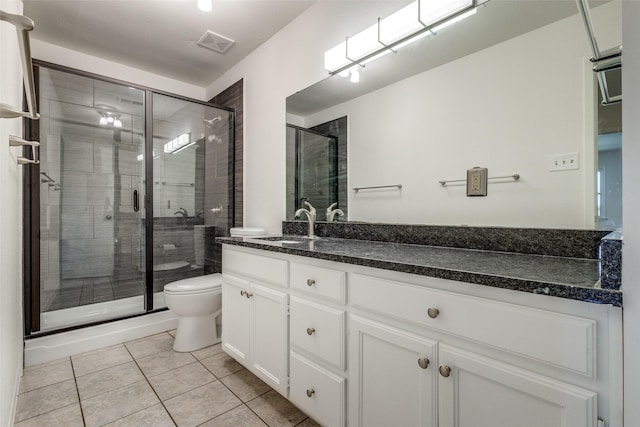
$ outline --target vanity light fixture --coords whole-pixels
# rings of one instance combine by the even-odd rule
[[[475,13],[477,6],[483,0],[417,0],[412,3],[383,19],[379,18],[377,23],[351,37],[346,36],[345,41],[325,52],[324,65],[331,74],[348,75],[353,67],[361,68],[367,63],[407,45],[430,34],[434,34],[438,31]]]
[[[164,152],[170,154],[175,154],[195,144],[197,141],[191,141],[190,134],[188,133],[184,133],[164,144]]]
[[[211,12],[212,10],[212,0],[197,0],[197,6],[200,11],[207,12]]]

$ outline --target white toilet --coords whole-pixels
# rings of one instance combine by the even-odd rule
[[[220,341],[218,337],[216,319],[220,316],[222,308],[222,277],[220,273],[212,274],[175,281],[164,286],[164,296],[167,306],[175,315],[179,317],[173,349],[178,352],[191,352],[215,344]]]
[[[218,343],[218,327],[216,320],[221,317],[222,305],[222,277],[220,273],[207,275],[180,280],[169,283],[164,286],[164,296],[167,306],[179,319],[173,349],[178,352],[191,352]],[[232,237],[249,236],[265,236],[265,230],[261,228],[237,228],[231,228],[230,233]]]

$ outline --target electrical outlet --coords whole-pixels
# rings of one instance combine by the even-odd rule
[[[549,156],[549,171],[559,171],[572,170],[579,169],[579,152],[572,152],[574,153],[558,154]]]
[[[487,191],[488,169],[486,168],[475,167],[467,170],[467,196],[487,196]]]

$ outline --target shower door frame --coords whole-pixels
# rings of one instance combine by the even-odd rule
[[[145,96],[144,115],[144,183],[145,193],[142,206],[145,210],[144,238],[145,242],[145,284],[143,312],[120,317],[44,331],[40,331],[40,241],[40,166],[36,164],[26,166],[23,175],[23,286],[24,334],[25,338],[33,338],[63,332],[167,310],[167,307],[153,308],[153,166],[153,94],[162,95],[229,112],[229,203],[228,214],[230,227],[235,226],[235,126],[236,116],[235,109],[175,94],[133,83],[40,60],[33,59],[33,64],[36,96],[39,105],[40,99],[39,69],[42,67],[144,91]],[[40,126],[31,119],[23,119],[23,133],[26,139],[40,141]]]
[[[339,141],[338,137],[311,129],[287,123],[285,127],[295,130],[295,162],[294,203],[294,210],[305,207],[302,202],[303,196],[300,189],[302,179],[301,177],[302,151],[301,147],[302,141],[301,133],[304,132],[328,138],[334,146],[332,148],[333,153],[331,161],[335,176],[331,185],[333,191],[335,195],[334,199],[336,203],[340,204],[339,195],[338,171],[339,171],[338,147]]]

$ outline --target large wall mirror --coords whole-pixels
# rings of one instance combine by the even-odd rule
[[[287,98],[287,123],[301,128],[317,129],[346,116],[346,161],[341,170],[346,171],[345,193],[339,203],[350,221],[421,224],[592,229],[621,227],[621,106],[599,107],[598,88],[589,60],[591,53],[585,29],[574,1],[492,0],[483,4],[475,15],[370,63],[360,70],[360,83],[352,83],[348,77],[332,76]],[[591,2],[591,17],[601,50],[621,45],[621,1]],[[439,183],[443,180],[463,180],[472,167],[487,167],[489,177],[508,177],[489,181],[486,197],[467,197],[466,182]],[[287,219],[293,219],[293,212],[301,203],[288,194]],[[288,190],[301,174],[287,168]],[[573,160],[570,168],[553,167],[560,158]],[[610,90],[615,94],[620,75],[611,77]],[[363,187],[384,187],[356,191]],[[316,206],[320,213],[328,206]]]

